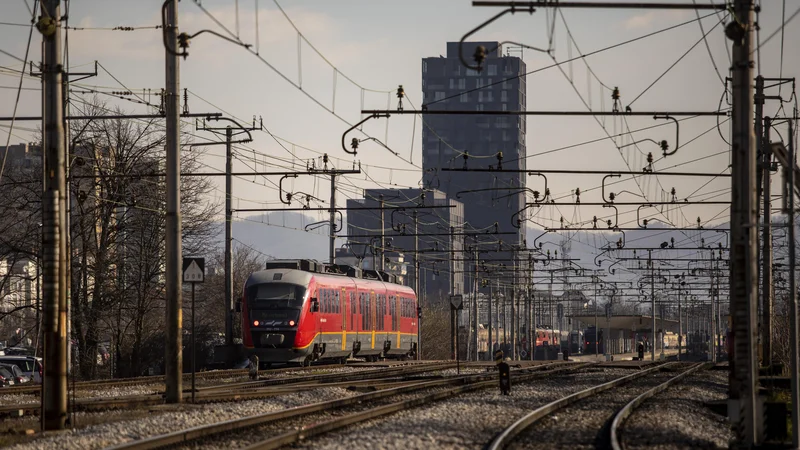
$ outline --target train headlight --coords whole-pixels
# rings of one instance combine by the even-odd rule
[[[295,326],[296,324],[297,323],[293,320],[291,320],[288,322],[289,326]]]
[[[256,320],[254,321],[253,322],[253,326],[257,327],[259,326],[259,322],[260,321]]]

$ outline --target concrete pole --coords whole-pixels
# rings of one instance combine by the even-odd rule
[[[773,291],[773,281],[772,264],[773,260],[771,222],[771,204],[770,139],[771,117],[764,117],[763,135],[757,134],[761,144],[762,159],[763,211],[762,236],[762,331],[762,364],[768,367],[772,365],[772,347],[771,343],[772,335]],[[760,80],[763,88],[763,78],[758,76]],[[758,114],[756,118],[758,124]]]
[[[757,396],[756,392],[757,374],[756,346],[758,329],[756,316],[757,294],[757,276],[756,167],[752,78],[754,64],[752,60],[753,48],[751,36],[754,26],[753,14],[754,0],[734,0],[734,18],[726,26],[726,34],[732,41],[732,97],[733,109],[731,118],[732,136],[732,178],[730,281],[731,311],[733,327],[734,352],[731,367],[729,412],[733,412],[733,426],[738,444],[747,447],[760,445],[762,422],[757,411]]]
[[[798,313],[796,287],[795,222],[794,193],[795,177],[795,151],[792,120],[788,120],[788,155],[791,166],[788,171],[788,204],[789,208],[787,225],[788,229],[789,263],[789,297],[790,333],[789,340],[791,344],[790,362],[791,378],[791,394],[792,414],[791,418],[792,430],[800,430],[800,357],[798,353],[798,340],[800,340],[800,333],[798,333]],[[800,448],[800,433],[794,431],[792,439],[794,448]]]
[[[179,57],[169,50],[165,48],[166,56],[166,87],[165,91],[166,131],[166,232],[165,251],[166,255],[165,268],[166,292],[166,348],[165,352],[166,396],[167,403],[182,403],[182,258],[180,199],[180,141],[179,118],[180,110]],[[167,5],[166,14],[165,43],[173,48],[177,45],[178,23],[178,2],[174,0]]]
[[[66,276],[66,256],[65,199],[66,193],[65,170],[65,139],[63,123],[63,75],[62,61],[60,0],[42,0],[41,5],[41,16],[38,27],[43,37],[43,116],[44,144],[43,159],[44,173],[42,218],[43,288],[44,379],[41,392],[42,430],[64,430],[67,415],[66,306],[67,281]]]
[[[232,212],[233,207],[232,200],[233,196],[232,191],[232,175],[233,168],[232,145],[232,129],[229,125],[226,129],[226,192],[225,219],[225,256],[224,260],[225,268],[225,345],[229,348],[233,346],[233,278],[232,255]]]

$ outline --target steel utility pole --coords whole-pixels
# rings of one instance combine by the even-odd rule
[[[43,165],[45,169],[42,216],[43,229],[42,240],[43,265],[44,361],[44,377],[41,396],[43,430],[64,430],[67,413],[67,396],[66,293],[67,289],[66,270],[66,218],[65,145],[63,121],[63,71],[62,64],[60,0],[43,0],[41,4],[41,16],[36,26],[43,36],[43,102],[43,120],[44,140]]]
[[[772,333],[773,291],[772,258],[771,207],[771,179],[770,164],[771,160],[770,141],[771,117],[763,117],[763,134],[757,134],[760,144],[762,158],[761,162],[763,210],[762,235],[762,348],[762,366],[772,367],[772,347],[771,343]],[[758,101],[758,92],[756,96],[758,110],[763,102],[763,90],[760,105]],[[763,78],[759,76],[760,84],[763,89]],[[758,125],[760,115],[757,114],[756,120]]]
[[[181,270],[182,256],[180,200],[180,143],[179,116],[180,112],[179,81],[179,56],[169,47],[177,45],[178,23],[178,2],[174,0],[166,5],[166,26],[163,32],[166,45],[165,52],[165,78],[166,144],[166,232],[165,247],[166,259],[165,264],[166,298],[166,346],[165,355],[166,399],[167,403],[182,403],[182,285]]]
[[[760,444],[762,423],[758,416],[756,401],[757,362],[756,357],[757,327],[756,313],[757,297],[757,287],[756,159],[754,131],[753,90],[752,32],[755,25],[753,20],[754,8],[753,0],[734,0],[734,19],[726,26],[726,36],[733,41],[732,51],[732,170],[731,237],[730,276],[730,307],[733,325],[734,352],[731,365],[729,411],[739,445],[749,448]]]
[[[475,357],[475,362],[479,361],[479,347],[478,349],[479,339],[478,327],[479,323],[478,316],[479,311],[478,304],[478,252],[476,244],[474,256],[474,267],[473,294],[474,302],[473,309],[474,313],[473,322],[474,335]]]
[[[384,205],[383,194],[380,194],[380,198],[379,202],[380,208],[380,216],[381,228],[380,232],[381,236],[380,241],[380,246],[378,252],[380,256],[380,262],[379,266],[381,271],[385,271],[385,222]],[[373,269],[377,270],[377,267]]]
[[[487,334],[488,338],[487,351],[489,355],[489,361],[494,357],[493,351],[492,328],[492,304],[493,288],[491,282],[487,283],[489,288],[488,301],[488,306],[487,310],[488,322]]]
[[[529,358],[531,361],[535,360],[535,309],[533,297],[534,291],[532,287],[533,283],[533,277],[534,263],[532,258],[529,253],[528,278],[527,288],[528,294],[527,329],[528,347],[529,353]]]
[[[335,264],[335,246],[336,232],[335,228],[336,208],[336,174],[332,172],[330,175],[331,188],[330,189],[330,205],[331,207],[329,221],[329,260],[330,264]],[[381,246],[383,246],[383,238],[382,240]],[[382,220],[383,218],[383,211],[382,213]],[[382,221],[382,228],[383,226],[383,219]],[[383,254],[382,256],[382,262],[383,260]],[[383,229],[381,233],[383,234]]]
[[[233,281],[232,229],[233,217],[233,153],[232,144],[237,143],[245,143],[253,141],[250,132],[261,128],[254,125],[250,127],[243,126],[233,119],[227,118],[209,117],[208,120],[225,120],[236,124],[236,130],[229,125],[223,128],[205,126],[196,128],[200,130],[207,131],[217,134],[225,133],[226,159],[225,181],[226,185],[225,192],[226,199],[225,206],[225,253],[224,257],[225,277],[225,330],[226,362],[227,366],[233,362],[229,359],[233,354],[231,349],[233,345],[233,328],[234,306]],[[249,138],[241,140],[234,141],[232,136],[245,133]],[[224,144],[215,142],[207,145]]]
[[[512,270],[511,305],[511,322],[510,320],[511,328],[510,336],[511,342],[511,359],[516,361],[517,334],[516,325],[516,314],[515,303],[517,299],[517,285],[516,262],[516,254],[514,250],[512,250],[513,261]]]
[[[450,226],[450,239],[449,243],[450,247],[450,289],[451,295],[456,295],[455,282],[455,267],[456,261],[455,257],[454,238],[455,231],[454,226]],[[455,327],[455,315],[454,308],[450,307],[450,320],[451,334],[450,338],[452,359],[457,359],[456,336],[458,331]],[[382,210],[382,200],[381,203],[381,217],[383,217]],[[381,235],[383,235],[383,231],[381,231]]]
[[[651,349],[651,361],[655,361],[656,326],[655,300],[654,289],[655,280],[654,275],[654,265],[652,259],[652,250],[648,250],[648,263],[650,267],[651,277],[651,310],[652,320],[651,343],[650,341]]]
[[[415,277],[415,291],[418,300],[417,317],[417,326],[418,330],[417,337],[417,360],[421,360],[421,354],[422,350],[421,341],[421,323],[422,317],[420,299],[421,298],[420,291],[420,262],[419,260],[421,256],[419,253],[419,229],[418,214],[417,210],[413,210],[412,214],[414,226],[414,255]]]
[[[678,314],[678,323],[679,327],[678,332],[678,361],[682,360],[682,318],[680,297],[681,291],[681,285],[679,279],[677,292]]]

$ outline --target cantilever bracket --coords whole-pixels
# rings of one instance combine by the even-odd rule
[[[394,218],[396,213],[403,211],[405,211],[405,208],[396,208],[398,209],[393,209],[390,216],[391,226],[391,227],[394,231],[399,232],[401,231],[401,225],[403,224],[399,224],[395,225],[395,220]]]
[[[291,201],[288,197],[286,201],[284,201],[283,197],[283,193],[282,184],[283,180],[287,178],[297,178],[298,174],[292,174],[288,175],[284,175],[280,178],[279,183],[279,198],[282,203],[286,205],[291,205]],[[289,192],[286,196],[290,196]]]
[[[614,225],[608,225],[609,230],[610,229],[614,229],[618,228],[619,220],[619,213],[618,209],[615,205],[611,204],[603,204],[605,205],[601,205],[605,208],[613,208],[615,211],[615,220]]]
[[[621,174],[616,174],[612,173],[603,177],[602,182],[601,191],[601,195],[604,202],[609,203],[613,203],[613,199],[607,200],[605,194],[605,185],[606,179],[611,178],[621,178]]]
[[[356,155],[359,140],[354,138],[353,147],[353,151],[349,151],[346,146],[345,141],[346,135],[350,132],[358,127],[367,121],[373,118],[379,118],[383,117],[387,118],[391,117],[389,113],[376,113],[371,115],[360,121],[345,131],[342,136],[342,147],[345,152],[349,154]]]
[[[673,117],[668,115],[654,115],[653,118],[655,120],[661,119],[668,120],[672,120],[675,124],[676,128],[676,132],[675,147],[670,153],[666,148],[662,147],[664,157],[670,156],[676,153],[680,146],[679,141],[679,121]]]
[[[647,228],[647,224],[642,224],[641,220],[640,219],[640,210],[643,208],[648,207],[652,207],[655,205],[647,203],[649,204],[644,204],[640,205],[637,209],[637,224],[640,228],[645,229]]]

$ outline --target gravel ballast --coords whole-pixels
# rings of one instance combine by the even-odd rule
[[[628,449],[649,449],[666,450],[692,448],[711,449],[727,449],[729,440],[734,437],[726,417],[714,413],[703,405],[704,402],[727,399],[728,375],[727,371],[701,371],[690,376],[679,384],[673,386],[648,401],[635,411],[624,424],[622,438]]]
[[[596,369],[573,374],[558,374],[547,378],[514,385],[510,396],[502,396],[497,388],[490,388],[469,392],[422,407],[404,411],[310,439],[297,445],[299,449],[340,449],[354,441],[362,444],[356,446],[385,449],[443,449],[482,448],[499,432],[523,415],[547,402],[631,372],[619,369]]]
[[[50,450],[73,449],[77,450],[88,449],[98,449],[148,437],[180,430],[196,426],[284,409],[306,404],[350,396],[355,394],[345,389],[337,388],[318,388],[290,395],[258,400],[209,404],[199,406],[187,405],[182,406],[180,411],[170,411],[155,409],[153,414],[147,417],[128,420],[122,420],[70,430],[58,434],[41,435],[28,442],[9,447],[13,450],[33,449]],[[79,413],[76,422],[81,423],[82,417]]]

